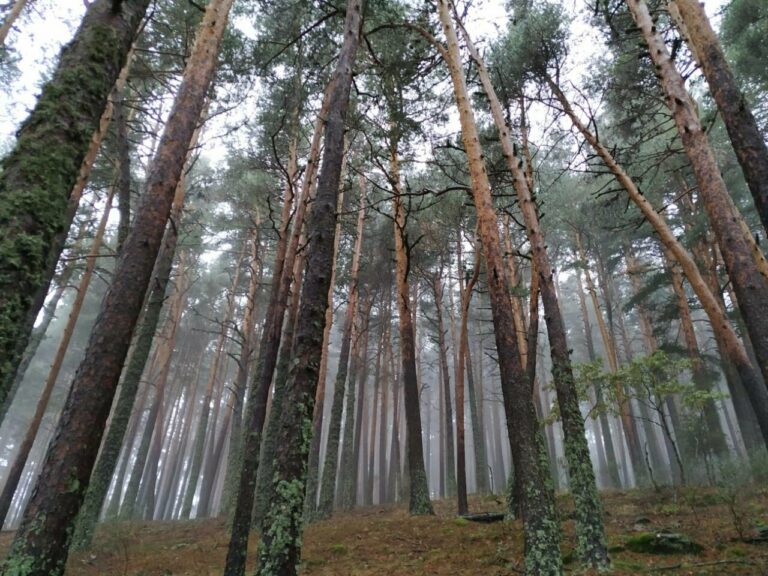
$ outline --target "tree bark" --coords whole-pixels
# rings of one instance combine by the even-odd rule
[[[107,433],[94,468],[86,495],[80,510],[72,540],[73,550],[86,549],[90,547],[95,526],[117,464],[121,448],[123,444],[143,372],[150,354],[163,307],[175,257],[185,195],[185,175],[182,171],[175,189],[170,216],[170,222],[165,231],[162,247],[154,266],[152,286],[129,359],[122,372],[122,381],[116,405],[108,426]],[[189,149],[194,147],[199,135],[199,127],[193,135]],[[122,482],[118,487],[118,496],[122,486]],[[188,153],[185,163],[189,161]]]
[[[463,143],[468,157],[472,192],[477,215],[479,237],[484,250],[486,274],[490,297],[508,432],[521,499],[525,544],[525,573],[532,575],[558,575],[563,571],[559,548],[560,532],[554,508],[554,497],[547,481],[548,473],[542,462],[544,451],[543,442],[514,330],[513,312],[508,293],[508,282],[500,249],[500,242],[496,216],[474,116],[469,100],[461,63],[458,40],[451,18],[448,0],[438,0],[439,17],[447,40],[447,49],[441,49],[451,75],[461,123]]]
[[[0,527],[5,521],[15,492],[22,475],[23,470],[45,414],[51,395],[56,384],[78,320],[96,266],[116,189],[113,185],[108,193],[104,210],[96,230],[87,259],[86,267],[80,279],[77,289],[77,294],[70,310],[69,316],[50,368],[34,413],[32,419],[6,476],[6,480],[0,498]]]
[[[5,400],[0,406],[0,424],[4,421],[7,413],[30,365],[40,345],[46,337],[46,333],[51,322],[55,316],[56,310],[65,290],[69,287],[69,282],[77,268],[74,262],[70,262],[64,267],[56,281],[56,287],[50,300],[43,310],[43,317],[39,325],[35,326],[31,334],[28,344],[16,369],[13,381]],[[80,225],[72,251],[72,255],[77,254],[84,238],[85,222]]]
[[[765,276],[765,260],[761,251],[748,231],[742,217],[728,193],[706,134],[696,111],[696,105],[686,89],[683,78],[677,70],[643,0],[627,0],[627,4],[649,48],[650,56],[657,70],[662,88],[696,179],[701,196],[742,311],[744,320],[763,376],[768,381],[768,324],[761,319],[768,308],[768,280]],[[768,400],[768,389],[763,385],[763,401]]]
[[[409,477],[409,512],[413,515],[433,514],[424,464],[420,407],[420,398],[416,367],[415,333],[408,278],[410,266],[410,254],[411,246],[407,244],[406,215],[400,189],[400,177],[396,136],[390,143],[390,163],[389,180],[393,190],[393,207],[396,267],[396,298],[398,306],[399,330],[404,393],[404,405],[407,431],[406,435],[407,447],[406,451]]]
[[[4,48],[7,37],[15,22],[19,17],[28,3],[29,3],[29,0],[15,0],[12,5],[10,10],[0,26],[0,48]]]
[[[0,404],[5,400],[15,372],[44,299],[74,213],[68,206],[79,172],[107,103],[108,97],[125,63],[150,0],[125,0],[118,11],[113,10],[111,0],[96,0],[90,6],[73,40],[63,49],[57,69],[43,88],[35,107],[17,133],[16,143],[10,153],[3,158],[0,182],[0,272]]]
[[[346,11],[343,45],[340,52],[330,94],[322,164],[311,216],[307,226],[307,262],[295,347],[286,384],[286,397],[277,442],[283,449],[276,455],[274,480],[276,497],[271,503],[265,519],[257,573],[261,576],[295,576],[300,561],[307,460],[312,430],[312,418],[322,346],[327,298],[332,270],[337,201],[344,150],[344,131],[352,79],[352,70],[361,34],[363,6],[361,0],[349,0]]]
[[[768,149],[745,97],[741,91],[724,55],[720,42],[707,17],[703,5],[696,0],[673,0],[668,3],[668,10],[702,70],[721,115],[746,181],[751,193],[759,216],[764,228],[768,231]]]
[[[321,139],[329,111],[332,83],[326,89],[320,111],[316,121],[305,175],[293,220],[293,229],[288,246],[288,233],[291,217],[290,204],[293,200],[296,172],[289,172],[288,188],[281,218],[281,234],[275,259],[272,285],[254,375],[248,393],[242,438],[241,469],[238,481],[230,541],[225,566],[224,576],[244,576],[247,546],[260,458],[260,451],[269,395],[280,347],[281,333],[294,264],[308,201],[315,187]]]
[[[9,555],[0,571],[2,575],[27,576],[60,575],[65,568],[68,541],[88,484],[132,334],[144,300],[170,211],[175,189],[182,170],[188,147],[204,104],[232,0],[215,0],[208,6],[154,162],[147,179],[147,186],[133,226],[117,264],[112,285],[106,295],[81,364],[76,374],[53,441],[48,451],[41,475]],[[134,3],[123,1],[123,13]],[[82,83],[79,79],[77,86],[81,98]],[[92,6],[102,6],[109,2],[98,2]]]
[[[577,526],[577,554],[582,562],[596,569],[603,569],[609,566],[606,541],[602,518],[602,505],[599,497],[574,379],[565,327],[554,284],[554,273],[550,263],[535,201],[520,160],[516,157],[502,107],[485,66],[465,29],[462,27],[468,48],[477,65],[483,87],[489,99],[493,118],[500,137],[504,157],[512,174],[514,187],[523,216],[532,257],[539,280],[539,287],[544,309],[553,367],[553,375],[564,435],[564,441],[571,487],[574,498]],[[529,354],[528,362],[535,366],[535,347]],[[538,304],[534,297],[536,309]]]
[[[609,151],[586,126],[578,117],[562,91],[550,77],[546,79],[551,90],[574,125],[592,147],[657,233],[660,240],[678,262],[708,316],[713,330],[722,341],[724,350],[736,369],[747,391],[761,427],[764,441],[768,441],[768,392],[755,370],[744,348],[730,322],[707,283],[702,276],[693,258],[677,239],[667,223],[640,191],[627,173],[617,162]]]

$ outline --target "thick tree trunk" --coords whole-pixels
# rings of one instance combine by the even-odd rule
[[[6,476],[6,480],[0,498],[0,527],[4,522],[10,508],[12,499],[22,475],[23,470],[46,411],[51,395],[56,384],[78,320],[96,265],[101,248],[116,189],[111,187],[107,196],[105,208],[92,241],[85,269],[80,279],[77,290],[61,340],[55,354],[34,413],[32,419]]]
[[[322,478],[316,516],[318,518],[329,518],[333,511],[336,492],[339,458],[339,450],[341,443],[341,432],[345,392],[347,399],[347,405],[345,430],[353,422],[353,416],[349,410],[351,397],[354,393],[354,381],[356,366],[356,348],[360,332],[354,322],[359,294],[358,280],[360,253],[362,238],[362,220],[364,212],[358,213],[357,232],[350,275],[349,296],[345,315],[340,353],[334,387],[334,392],[329,424]],[[334,238],[338,240],[340,232],[338,220]],[[349,374],[350,385],[345,391]],[[341,211],[343,202],[339,202],[339,211]],[[334,256],[338,249],[337,244],[334,248]],[[343,196],[343,191],[339,191],[339,198]],[[331,275],[335,278],[335,273]]]
[[[125,0],[115,12],[112,0],[96,0],[90,6],[73,40],[63,49],[57,69],[42,91],[33,110],[18,132],[15,146],[2,160],[0,183],[0,279],[0,402],[4,401],[45,296],[74,213],[68,206],[80,169],[107,103],[107,99],[125,63],[150,0]]]
[[[609,565],[605,535],[602,520],[602,507],[598,493],[574,379],[564,324],[554,284],[554,273],[550,263],[536,205],[527,178],[515,153],[502,107],[485,66],[467,33],[462,27],[466,43],[475,62],[485,91],[489,99],[493,118],[500,137],[504,157],[513,177],[513,183],[523,217],[539,284],[549,339],[553,375],[564,435],[564,439],[571,489],[574,496],[577,526],[577,554],[582,562],[594,568],[605,568]],[[528,361],[535,367],[535,347],[531,352]],[[534,308],[538,308],[538,304],[534,298]]]
[[[165,300],[175,255],[185,195],[185,175],[183,171],[177,183],[170,215],[170,222],[164,235],[162,247],[154,266],[152,286],[129,359],[125,367],[116,405],[109,423],[106,435],[91,477],[91,481],[81,508],[72,540],[73,550],[90,548],[94,530],[116,466],[134,405],[141,378],[150,354]],[[190,145],[190,150],[196,144],[200,129],[198,128],[193,135]],[[189,161],[189,153],[185,161]]]
[[[412,515],[433,514],[424,464],[420,403],[416,365],[415,334],[408,277],[410,265],[410,247],[407,243],[405,207],[401,195],[397,137],[390,144],[390,170],[389,177],[393,190],[393,205],[396,270],[396,296],[398,307],[400,346],[404,393],[404,404],[407,432],[406,436],[407,446],[406,450],[409,478],[409,510]]]
[[[764,228],[768,230],[768,149],[744,95],[741,91],[724,55],[720,42],[707,17],[703,5],[696,0],[673,0],[668,3],[668,8],[681,34],[685,39],[703,72],[726,128]]]
[[[20,576],[51,576],[63,573],[67,555],[67,548],[74,522],[85,494],[133,331],[140,313],[171,208],[175,188],[183,168],[184,160],[203,107],[232,0],[215,0],[208,6],[158,151],[147,179],[147,187],[130,233],[117,264],[112,285],[106,295],[81,364],[76,374],[53,442],[49,448],[39,481],[9,555],[0,574]],[[123,1],[122,12],[129,11],[133,3]],[[82,99],[82,80],[77,80],[78,97]]]
[[[326,311],[326,321],[323,338],[323,346],[313,413],[313,429],[308,462],[307,483],[305,499],[305,519],[312,520],[317,506],[320,468],[320,456],[324,411],[325,393],[330,337],[334,317],[333,300],[337,269],[334,265],[328,295],[328,303]],[[340,235],[336,235],[333,261],[337,260]]]
[[[697,185],[723,257],[731,281],[763,376],[768,381],[768,324],[761,319],[768,308],[768,280],[765,276],[765,258],[746,227],[727,190],[706,134],[696,111],[696,105],[686,89],[682,77],[675,67],[663,39],[652,20],[647,6],[643,0],[627,0],[627,4],[649,48],[651,58],[658,72],[662,88],[696,179]],[[764,397],[768,400],[768,390],[763,386]]]
[[[257,574],[264,576],[294,576],[297,572],[300,560],[307,459],[311,440],[313,407],[316,390],[331,272],[332,273],[337,201],[344,150],[344,130],[349,101],[353,67],[362,28],[362,0],[349,0],[346,11],[343,44],[334,75],[329,103],[322,166],[311,216],[307,226],[307,263],[294,353],[286,385],[286,395],[277,444],[284,448],[278,452],[275,463],[274,488],[276,497],[271,503],[265,519]]]
[[[508,283],[501,253],[498,227],[478,134],[466,87],[456,33],[452,22],[448,0],[438,0],[439,15],[447,41],[447,49],[442,49],[452,78],[462,130],[463,143],[468,157],[473,197],[477,213],[478,233],[484,250],[486,274],[490,297],[508,432],[521,499],[526,553],[525,562],[526,574],[543,576],[561,574],[562,564],[559,548],[560,532],[554,508],[554,497],[547,481],[548,472],[542,463],[544,452],[543,442],[514,330],[513,312],[508,293]]]
[[[578,117],[562,91],[551,78],[547,78],[548,85],[575,126],[600,157],[611,172],[657,233],[660,240],[678,262],[708,316],[713,330],[723,344],[723,350],[738,372],[751,401],[760,426],[764,441],[768,441],[768,391],[755,370],[742,344],[714,294],[701,274],[693,258],[677,239],[673,232],[661,216],[641,193],[630,177],[616,161],[608,150]]]
[[[308,202],[315,188],[321,139],[329,111],[332,83],[325,90],[323,102],[315,124],[306,171],[293,220],[293,228],[288,246],[288,231],[291,219],[290,204],[293,200],[296,172],[289,172],[288,189],[281,219],[281,234],[275,259],[272,285],[254,374],[248,393],[241,445],[241,468],[238,480],[230,540],[225,567],[225,576],[242,576],[245,571],[248,535],[250,527],[260,458],[260,451],[270,389],[277,362],[285,311],[302,229]]]
[[[0,425],[4,421],[8,410],[11,405],[29,367],[40,345],[46,337],[46,333],[51,322],[55,316],[56,310],[65,290],[69,287],[69,282],[77,268],[74,262],[69,262],[64,268],[56,280],[56,288],[48,303],[43,309],[43,316],[41,322],[33,329],[27,346],[15,373],[13,381],[5,400],[0,406]],[[82,222],[74,245],[71,251],[73,255],[77,254],[84,238],[85,222]]]

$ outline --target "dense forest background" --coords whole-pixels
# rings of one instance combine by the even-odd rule
[[[768,266],[764,254],[768,216],[768,7],[762,0],[732,0],[724,5],[678,0],[360,2],[135,0],[63,3],[19,0],[1,3],[0,240],[0,518],[17,535],[1,574],[62,574],[69,550],[89,550],[97,522],[226,518],[230,535],[225,574],[243,574],[250,528],[261,534],[258,574],[294,574],[300,561],[302,526],[353,508],[406,502],[411,515],[433,514],[433,500],[451,500],[451,511],[469,515],[471,494],[496,494],[509,517],[521,518],[527,575],[562,572],[555,494],[572,493],[578,562],[597,570],[610,566],[599,491],[702,488],[725,491],[733,509],[768,478]],[[766,538],[756,514],[738,511],[739,538]]]

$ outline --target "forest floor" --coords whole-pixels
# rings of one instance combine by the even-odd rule
[[[706,488],[682,490],[612,492],[604,494],[605,517],[615,574],[675,574],[696,575],[713,574],[768,575],[768,528],[760,528],[768,525],[768,486],[755,486],[726,491]],[[464,576],[474,575],[509,576],[522,573],[522,539],[519,521],[483,524],[456,518],[452,501],[437,501],[435,517],[409,517],[404,506],[387,506],[359,509],[310,526],[305,533],[302,574],[309,576],[403,576],[407,575]],[[186,522],[117,523],[100,526],[93,551],[71,555],[68,572],[69,576],[196,576],[221,574],[228,541],[223,520],[212,519]],[[631,551],[646,542],[644,535],[665,532],[684,535],[703,548],[696,554],[658,554]],[[567,498],[559,498],[558,505],[564,520],[563,554],[568,572],[583,574],[573,556],[574,536],[571,515],[572,506]],[[504,510],[501,497],[473,497],[469,503],[473,512]],[[0,535],[0,551],[6,551],[13,534],[6,532]],[[256,537],[250,545],[249,566],[255,566]]]

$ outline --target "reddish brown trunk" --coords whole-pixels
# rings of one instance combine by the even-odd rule
[[[134,328],[139,317],[170,211],[177,182],[181,174],[188,147],[204,104],[232,0],[214,0],[207,8],[159,149],[147,179],[147,186],[131,232],[116,267],[113,283],[106,295],[81,364],[76,374],[53,442],[48,451],[39,482],[14,542],[12,551],[3,567],[2,574],[51,576],[62,573],[66,562],[68,541],[88,483]]]

